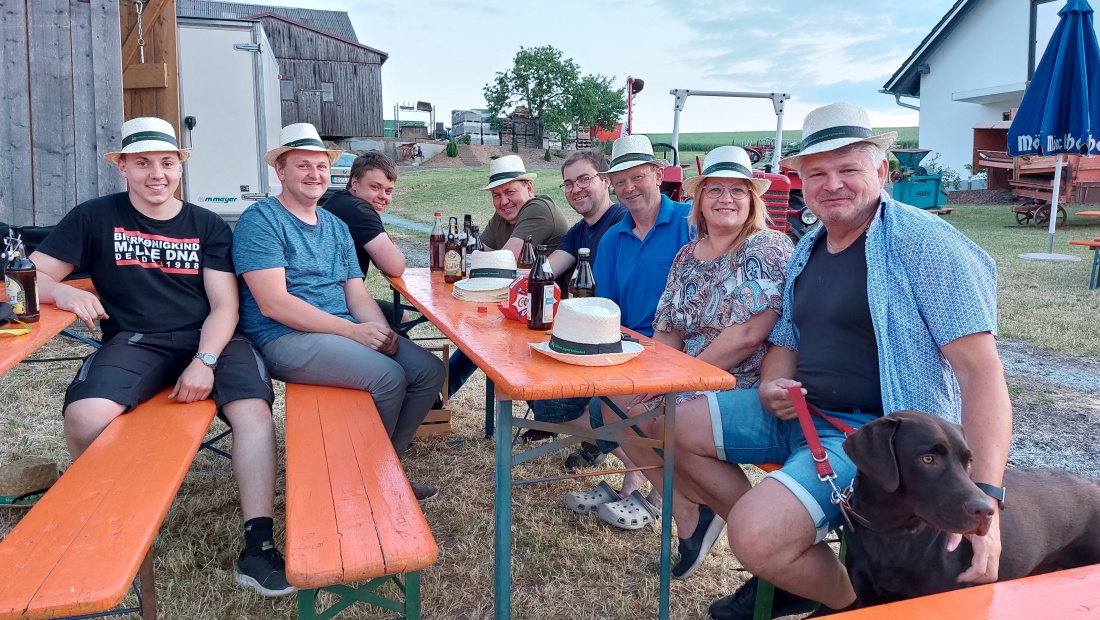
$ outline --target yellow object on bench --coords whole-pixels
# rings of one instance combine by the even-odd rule
[[[315,610],[316,592],[322,589],[339,595],[344,599],[323,613],[326,618],[357,601],[378,605],[412,619],[419,618],[419,570],[433,563],[439,552],[370,395],[358,390],[287,383],[286,390],[286,456],[287,580],[299,589],[299,619],[320,617]],[[387,581],[395,581],[405,593],[404,603],[384,598],[373,591]],[[356,589],[343,584],[362,581],[369,582]],[[405,574],[404,584],[398,577]]]
[[[106,611],[119,604],[142,566],[143,617],[155,617],[155,596],[152,580],[151,546],[215,414],[215,404],[208,400],[184,405],[167,400],[167,390],[131,412],[116,418],[0,543],[0,618],[49,618]]]

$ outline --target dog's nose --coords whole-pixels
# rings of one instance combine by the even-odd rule
[[[991,502],[984,497],[975,497],[968,500],[965,505],[965,510],[976,519],[989,518],[993,517],[994,508]]]

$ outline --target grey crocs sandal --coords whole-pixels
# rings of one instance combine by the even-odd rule
[[[571,492],[566,495],[565,502],[570,509],[579,514],[588,514],[597,510],[599,506],[608,502],[622,500],[620,494],[616,491],[605,481],[601,481],[598,485],[589,491],[585,492]]]
[[[605,503],[599,506],[597,510],[600,518],[607,523],[626,530],[635,530],[643,528],[661,518],[661,511],[648,502],[638,491],[634,491],[627,497],[618,501]]]

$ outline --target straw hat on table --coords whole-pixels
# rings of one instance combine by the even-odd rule
[[[634,358],[645,349],[637,342],[623,341],[620,329],[620,308],[609,299],[597,298],[574,298],[561,301],[554,322],[551,340],[545,343],[529,343],[532,349],[556,360],[575,365],[590,366],[609,366],[624,363]]]

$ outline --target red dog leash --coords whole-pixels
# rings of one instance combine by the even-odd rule
[[[837,486],[836,481],[837,477],[829,462],[827,452],[823,447],[812,418],[813,414],[820,417],[842,432],[847,438],[857,431],[854,427],[822,412],[815,406],[807,402],[799,387],[788,387],[787,389],[791,397],[801,427],[812,455],[820,480],[829,484],[832,488],[831,501],[839,506],[847,522],[851,526],[850,514],[866,525],[866,521],[853,512],[848,501],[854,489],[851,483],[844,489]]]

